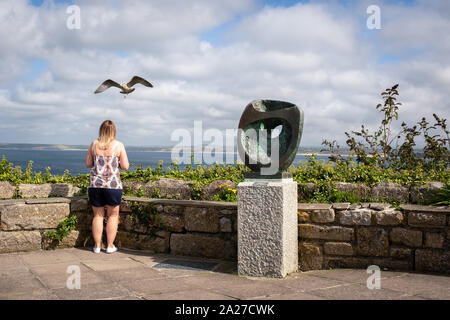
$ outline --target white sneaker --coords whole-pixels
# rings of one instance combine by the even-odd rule
[[[114,246],[111,248],[108,247],[106,250],[106,253],[110,253],[108,254],[116,252],[118,250],[117,247]]]
[[[101,252],[101,248],[93,247],[93,252],[96,253],[100,253]]]

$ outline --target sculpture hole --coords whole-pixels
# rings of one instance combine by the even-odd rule
[[[277,138],[280,134],[283,128],[283,126],[282,125],[278,125],[278,126],[273,129],[272,128],[271,135],[271,139]]]

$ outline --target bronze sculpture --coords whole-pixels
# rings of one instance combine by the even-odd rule
[[[247,105],[240,119],[238,130],[238,151],[245,164],[253,171],[245,177],[258,178],[278,178],[288,176],[284,172],[292,163],[296,155],[302,135],[304,115],[302,110],[294,104],[288,102],[272,100],[254,100]],[[281,125],[282,129],[278,137],[272,137],[273,130]],[[263,170],[275,166],[275,170],[269,174],[265,174]]]

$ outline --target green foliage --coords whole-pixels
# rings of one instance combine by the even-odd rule
[[[75,215],[70,215],[67,217],[62,221],[61,221],[56,230],[54,230],[46,232],[46,235],[52,240],[60,242],[64,237],[68,235],[70,231],[75,229],[77,222],[77,216]]]
[[[235,202],[237,202],[237,190],[230,187],[232,186],[228,185],[224,184],[225,185],[218,185],[221,190],[218,194],[214,195],[213,200],[216,201]]]
[[[160,216],[155,205],[151,203],[139,203],[134,201],[130,203],[131,214],[130,212],[130,218],[133,222],[134,229],[138,230],[144,228],[144,233],[149,234],[154,236],[159,231],[170,231],[170,228],[162,221]],[[138,235],[135,231],[134,234]]]
[[[450,206],[450,184],[447,184],[444,186],[445,187],[440,189],[437,195],[431,202],[432,205],[443,206]]]
[[[356,193],[348,192],[335,191],[330,194],[329,199],[328,197],[329,202],[335,203],[344,202],[356,203],[361,202],[361,200]]]
[[[204,188],[203,190],[204,184],[198,181],[194,181],[193,183],[189,185],[191,193],[191,200],[201,200],[203,196],[204,192]]]
[[[305,182],[312,182],[316,186],[308,197],[310,202],[367,202],[373,200],[360,198],[352,193],[337,191],[334,187],[335,182],[361,183],[372,186],[381,182],[393,182],[408,186],[434,181],[444,182],[447,186],[441,193],[435,204],[449,204],[450,162],[450,141],[446,121],[433,114],[434,124],[429,123],[424,117],[412,127],[403,122],[399,133],[393,133],[394,121],[398,120],[401,103],[397,102],[398,94],[398,83],[380,94],[384,102],[375,106],[383,115],[379,128],[372,132],[363,125],[359,131],[344,132],[347,137],[346,143],[352,152],[349,157],[342,156],[339,145],[334,141],[323,140],[322,144],[326,146],[331,154],[330,161],[318,160],[316,154],[306,157],[306,161],[300,161],[298,166],[291,165],[288,170],[302,189]],[[244,180],[244,173],[250,171],[244,164],[228,165],[224,163],[207,166],[194,163],[194,155],[191,153],[191,162],[181,171],[176,161],[172,162],[166,170],[161,160],[155,168],[130,165],[135,169],[121,172],[121,181],[138,181],[145,183],[164,177],[191,181],[191,200],[202,200],[204,186],[215,180],[231,180],[237,184]],[[32,171],[32,160],[24,171],[18,166],[14,167],[4,157],[0,163],[0,181],[8,181],[15,185],[22,183],[71,183],[79,187],[86,195],[89,184],[89,174],[73,176],[66,170],[62,176],[53,176],[48,167],[44,173]],[[218,201],[236,201],[236,190],[228,186],[222,186],[222,191],[213,198]],[[416,145],[415,138],[423,136],[425,143],[422,154],[417,154],[414,148]],[[152,198],[162,198],[161,191],[155,187]],[[143,190],[139,189],[137,193],[128,195],[143,196]],[[137,216],[141,209],[136,209]],[[151,223],[159,224],[156,220]]]
[[[450,140],[445,119],[441,119],[438,115],[433,114],[435,123],[431,124],[424,117],[412,127],[403,122],[399,133],[394,134],[392,130],[394,120],[398,120],[398,111],[401,103],[397,102],[398,92],[398,84],[382,92],[383,104],[377,104],[376,109],[383,113],[383,118],[378,129],[372,132],[362,125],[360,131],[345,132],[347,139],[346,143],[358,163],[370,166],[374,166],[385,169],[402,170],[411,170],[438,171],[448,171],[450,164]],[[339,145],[334,141],[323,140],[322,144],[326,146],[331,153],[330,161],[334,162],[347,161],[339,153]],[[415,138],[423,135],[425,144],[422,155],[418,155],[413,149],[416,145]]]

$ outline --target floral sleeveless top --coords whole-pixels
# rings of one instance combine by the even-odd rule
[[[123,189],[122,183],[120,177],[119,161],[118,157],[114,155],[115,150],[118,145],[118,141],[115,141],[112,150],[112,156],[102,156],[96,154],[96,140],[93,145],[94,159],[94,165],[90,172],[90,188],[96,188],[119,189]]]

